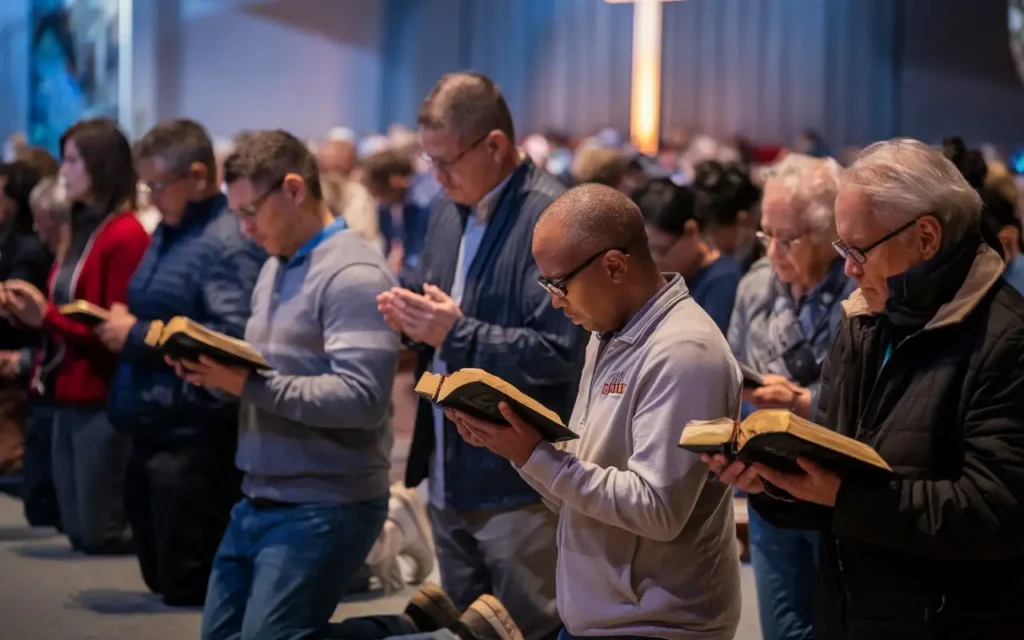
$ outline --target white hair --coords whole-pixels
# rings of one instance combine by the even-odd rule
[[[962,175],[955,165],[937,150],[917,140],[898,138],[872,144],[862,151],[851,166],[841,173],[839,183],[841,189],[854,189],[866,197],[870,203],[870,212],[880,222],[894,229],[924,215],[934,216],[943,228],[943,245],[955,243],[971,230],[979,227],[982,208],[981,198]]]
[[[53,177],[45,177],[31,190],[29,199],[30,205],[34,210],[41,209],[49,212],[56,222],[61,223],[66,222],[70,217],[71,203],[65,187],[62,182]]]
[[[838,189],[837,179],[842,167],[832,158],[819,158],[795,153],[791,153],[768,171],[764,189],[766,197],[770,191],[774,195],[780,193],[786,197],[792,211],[799,216],[804,227],[814,235],[830,240],[835,237],[835,202]]]

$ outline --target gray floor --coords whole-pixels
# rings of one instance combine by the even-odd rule
[[[190,640],[198,637],[200,612],[196,610],[180,611],[165,607],[146,592],[134,558],[98,558],[72,553],[64,539],[51,530],[34,530],[27,528],[21,515],[21,503],[0,493],[0,638],[15,640],[128,640]],[[377,613],[391,613],[400,611],[412,589],[406,593],[387,598],[369,598],[343,603],[336,612],[336,618]],[[737,640],[755,640],[759,638],[752,574],[748,565],[743,570],[744,610]]]

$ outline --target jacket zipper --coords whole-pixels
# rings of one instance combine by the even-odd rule
[[[597,377],[598,365],[602,356],[605,352],[608,346],[612,343],[611,339],[607,341],[601,341],[598,351],[595,357],[593,369],[591,373],[591,379],[588,388],[584,411],[580,424],[581,427],[586,425],[589,417],[589,409],[594,387]]]

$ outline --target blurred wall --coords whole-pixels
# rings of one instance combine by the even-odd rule
[[[29,108],[29,95],[28,91],[29,75],[29,0],[1,0],[0,5],[0,96],[0,144],[5,141],[10,134],[24,131],[27,127]]]

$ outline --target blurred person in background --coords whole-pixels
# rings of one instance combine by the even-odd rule
[[[983,235],[987,240],[995,238],[993,248],[1001,254],[1007,265],[1003,277],[1019,291],[1024,293],[1024,240],[1021,221],[1017,214],[1013,201],[1007,199],[1004,193],[992,187],[985,187],[981,193],[983,205],[982,221]]]
[[[36,343],[23,348],[17,361],[5,363],[9,368],[0,369],[0,376],[22,380],[29,389],[29,412],[25,428],[21,495],[26,519],[31,526],[49,526],[61,529],[52,465],[53,432],[53,385],[29,386],[34,362],[41,345],[41,337],[37,336]],[[65,189],[59,186],[55,176],[41,179],[31,192],[30,199],[35,231],[39,239],[58,263],[62,261],[70,239],[70,218],[71,206]],[[43,362],[39,365],[44,368],[51,366],[50,362]]]
[[[633,194],[633,200],[644,217],[648,241],[652,256],[662,271],[681,274],[690,293],[694,299],[712,318],[724,334],[728,329],[739,282],[742,275],[739,265],[708,242],[703,222],[698,215],[695,195],[690,188],[678,186],[670,180],[662,178],[653,181]]]
[[[384,243],[376,204],[370,191],[361,183],[350,177],[335,173],[323,175],[321,180],[325,203],[335,216],[344,219],[346,226],[381,251]]]
[[[567,419],[576,393],[586,335],[549,303],[549,294],[536,284],[539,274],[531,252],[533,228],[542,211],[564,191],[561,185],[516,148],[514,125],[505,99],[492,80],[476,73],[452,73],[441,78],[423,102],[418,117],[422,145],[445,192],[433,205],[426,245],[415,273],[403,278],[404,288],[396,288],[378,298],[379,308],[393,328],[402,332],[418,353],[417,376],[428,370],[442,374],[470,367],[481,368],[508,381]],[[501,599],[528,640],[538,640],[556,632],[560,624],[556,611],[554,574],[556,516],[541,504],[540,496],[499,456],[466,444],[440,409],[421,399],[406,471],[406,486],[415,487],[429,477],[429,510],[443,585],[461,611],[488,592]]]
[[[833,160],[790,154],[774,168],[764,187],[762,237],[768,257],[756,263],[740,282],[727,338],[738,361],[762,375],[765,386],[744,389],[745,415],[756,409],[785,409],[811,421],[816,417],[821,385],[821,369],[841,319],[841,303],[855,289],[855,283],[844,274],[844,263],[831,246],[836,237],[834,212],[839,166]],[[765,640],[801,640],[811,637],[813,589],[821,536],[819,531],[779,529],[751,509],[749,513],[750,551],[755,577],[760,623]]]
[[[108,401],[108,416],[115,430],[132,438],[126,478],[126,506],[142,577],[149,589],[170,606],[201,606],[204,602],[214,554],[228,522],[230,510],[240,495],[240,475],[233,463],[237,440],[238,401],[213,395],[179,379],[160,354],[146,343],[146,337],[176,316],[184,316],[209,329],[240,339],[250,314],[250,296],[266,254],[243,235],[220,190],[212,142],[202,126],[190,120],[168,120],[153,127],[135,146],[135,163],[140,179],[162,217],[149,246],[129,285],[127,305],[114,304],[109,319],[95,330],[109,350],[121,356]]]
[[[8,281],[23,281],[36,288],[44,288],[46,275],[51,265],[52,256],[34,232],[30,195],[39,180],[39,173],[23,161],[0,165],[0,288]],[[19,373],[19,365],[23,350],[36,346],[40,337],[38,329],[25,326],[9,318],[0,318],[0,476],[19,473],[22,467],[25,422],[28,409],[28,383]]]
[[[724,163],[713,160],[698,164],[691,186],[697,194],[697,203],[713,246],[720,250],[723,254],[732,257],[740,266],[742,272],[746,273],[764,253],[764,246],[757,242],[756,234],[759,222],[757,212],[757,206],[761,196],[760,190],[754,186],[746,169],[735,163]]]
[[[406,272],[417,267],[425,244],[431,204],[441,187],[432,177],[416,173],[410,157],[397,150],[388,150],[370,156],[363,162],[363,181],[370,193],[379,203],[377,212],[385,250],[393,267],[398,266],[398,272]]]
[[[628,187],[624,180],[628,167],[628,160],[620,150],[606,147],[590,146],[579,151],[573,160],[570,171],[574,185],[593,183],[601,184],[622,191]]]
[[[62,525],[74,548],[91,554],[129,553],[133,546],[123,507],[124,476],[129,446],[128,438],[114,431],[108,419],[106,405],[109,387],[117,365],[117,355],[108,349],[90,326],[61,315],[58,307],[81,299],[108,310],[127,301],[128,283],[149,244],[149,237],[135,216],[136,177],[130,146],[116,124],[104,118],[77,122],[61,138],[62,161],[60,175],[72,202],[70,242],[50,274],[48,296],[35,286],[23,281],[9,282],[0,295],[0,306],[25,326],[44,329],[45,342],[37,361],[33,383],[40,394],[52,393],[54,405],[53,436],[53,465]]]
[[[356,143],[354,133],[347,128],[337,127],[329,132],[326,140],[317,147],[316,154],[318,167],[322,176],[330,176],[335,175],[345,177],[350,176],[357,166],[358,162]]]
[[[25,163],[32,167],[38,174],[40,178],[55,177],[59,170],[59,163],[50,153],[43,149],[36,147],[26,147],[19,151],[17,160]]]

